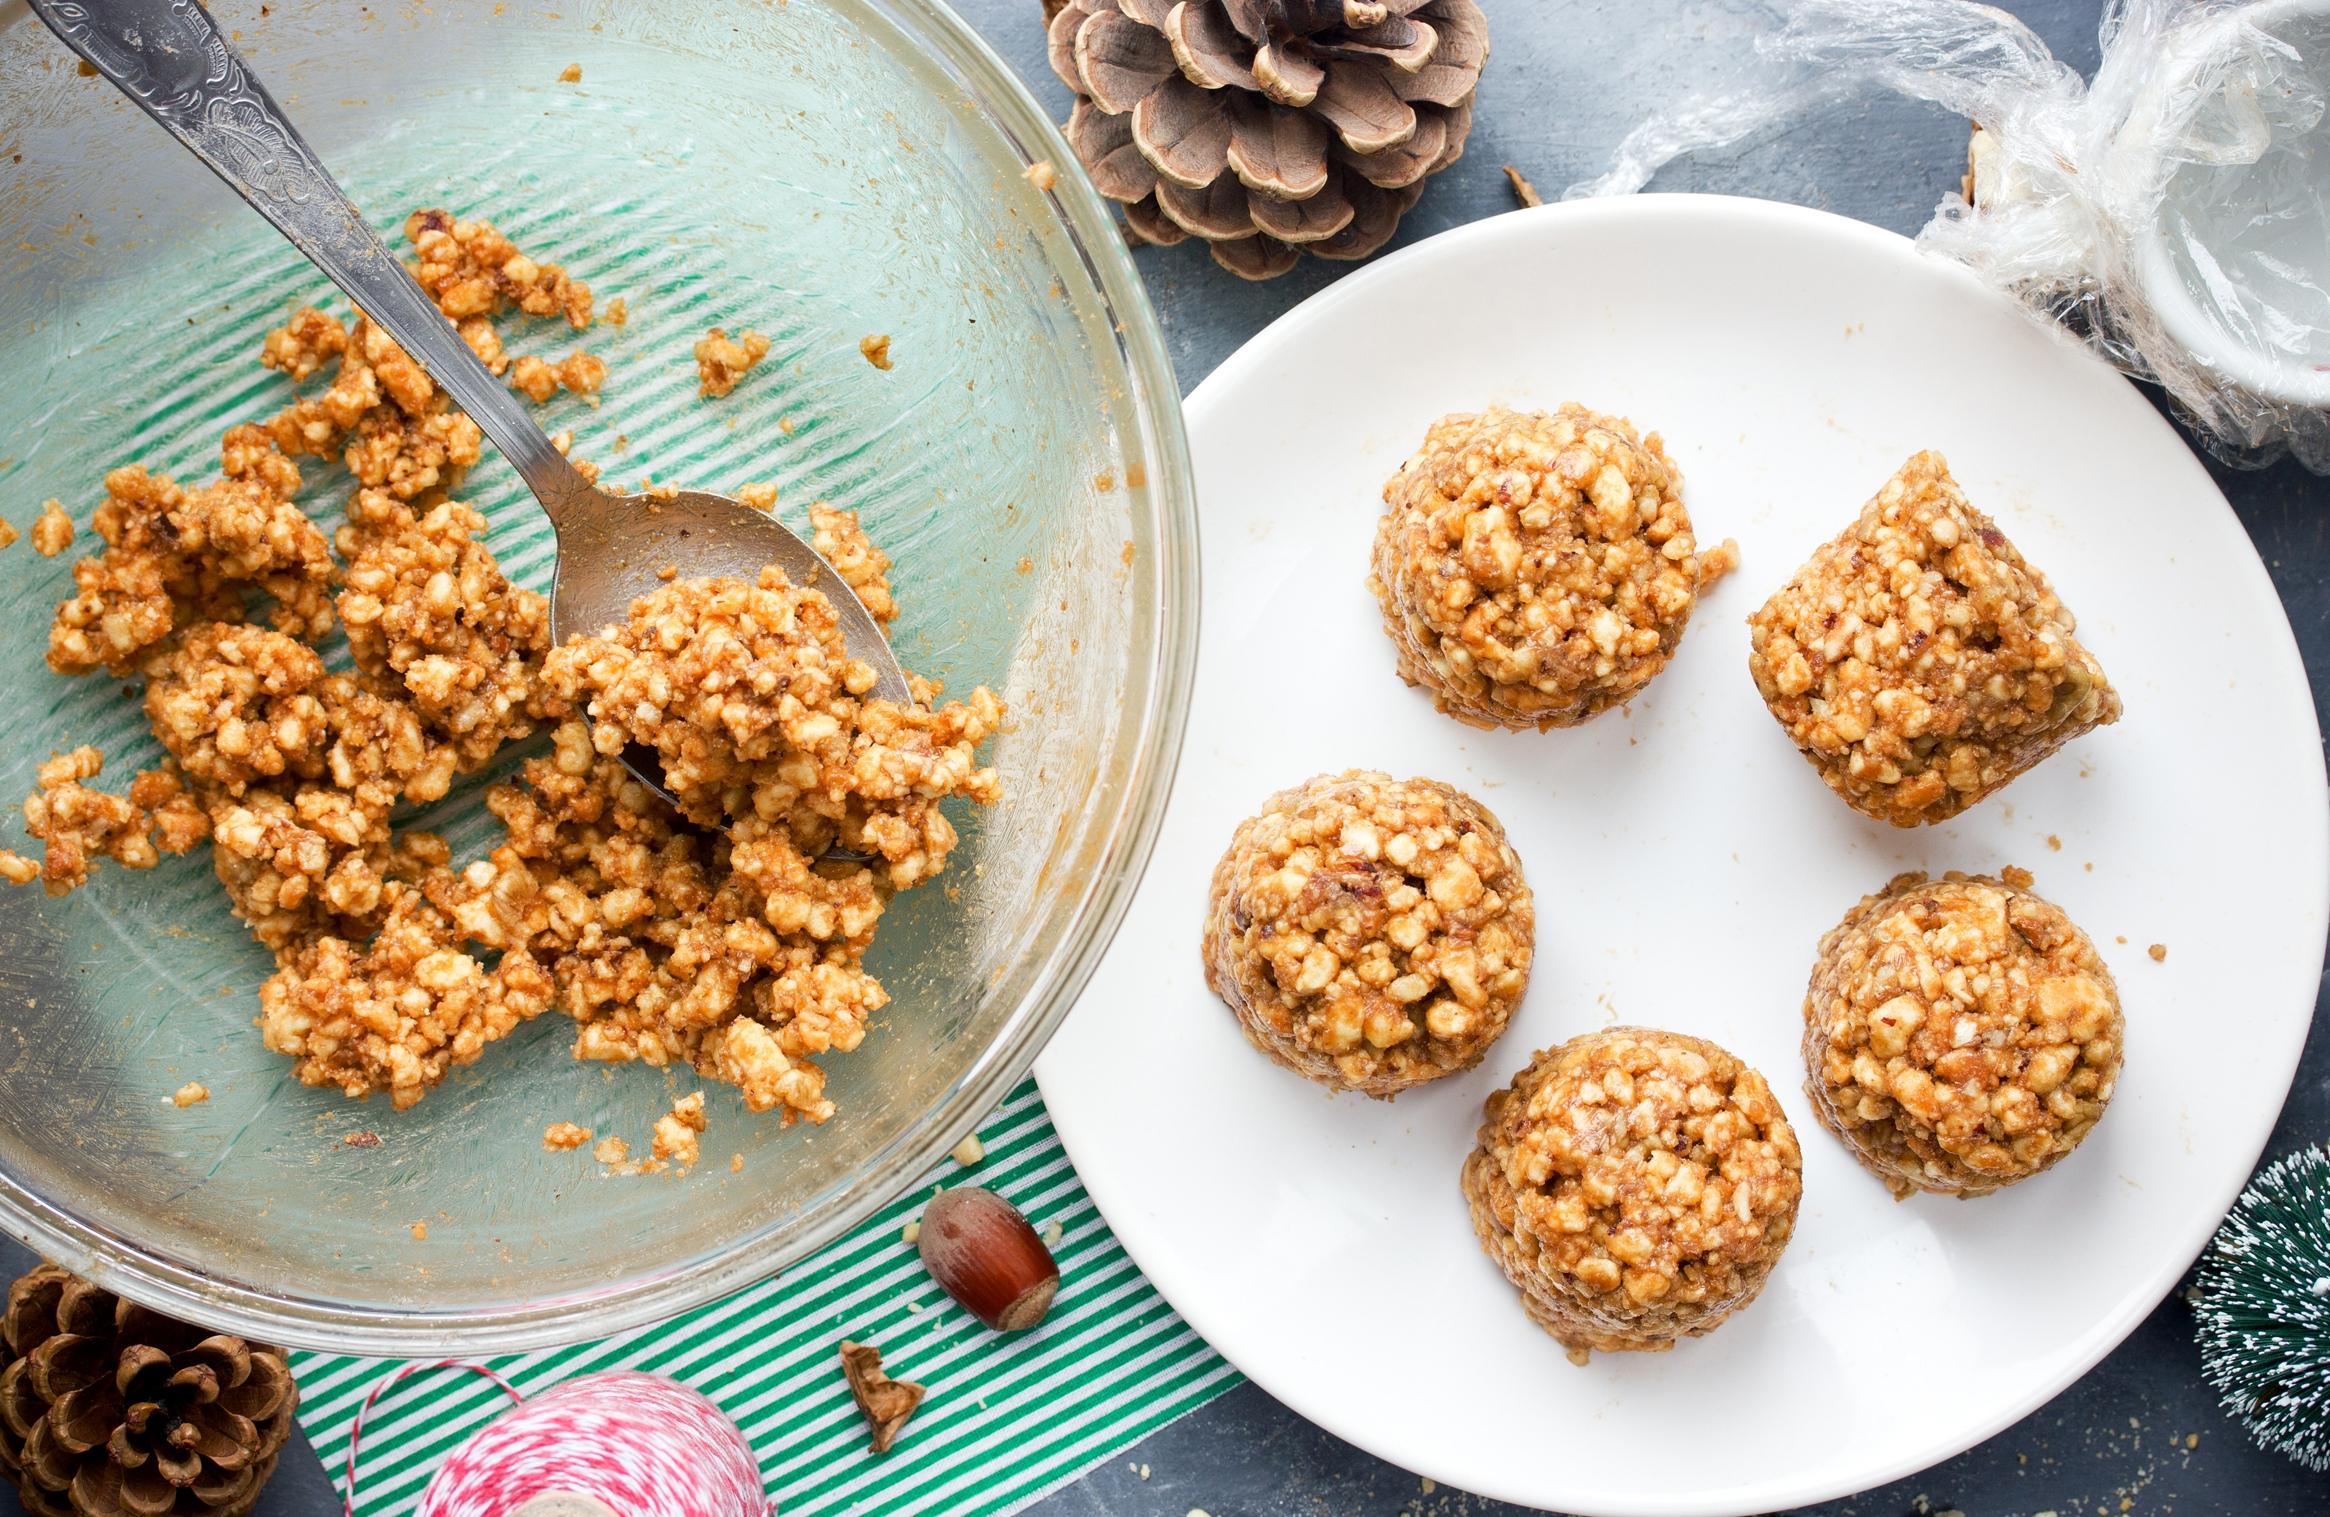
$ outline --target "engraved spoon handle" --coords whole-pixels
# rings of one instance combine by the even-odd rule
[[[70,48],[164,128],[282,233],[437,382],[515,467],[556,525],[596,492],[559,452],[512,392],[490,373],[393,254],[386,249],[198,0],[28,0],[31,11]]]

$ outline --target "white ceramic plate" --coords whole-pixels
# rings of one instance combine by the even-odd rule
[[[1900,237],[1825,214],[1739,199],[1663,196],[1553,206],[1457,229],[1347,278],[1269,327],[1188,400],[1205,540],[1204,630],[1195,709],[1165,835],[1110,956],[1038,1067],[1049,1109],[1100,1210],[1168,1299],[1241,1370],[1306,1416],[1384,1458],[1472,1492],[1581,1514],[1738,1514],[1840,1496],[1949,1457],[2028,1412],[2106,1354],[2174,1284],[2250,1171],[2293,1077],[2323,960],[2328,829],[2318,728],[2294,640],[2266,574],[2229,508],[2182,441],[2123,379]],[[1456,725],[1399,682],[1364,579],[1382,483],[1442,412],[1576,399],[1664,432],[1702,541],[1738,538],[1743,568],[1704,598],[1675,660],[1631,708],[1565,733],[1484,734]],[[1619,1019],[1707,1035],[1768,1073],[1802,1133],[1806,1184],[1797,1235],[1760,1300],[1713,1335],[1659,1355],[1602,1355],[1573,1368],[1475,1245],[1456,1183],[1484,1098],[1538,1048]],[[1538,956],[1524,1004],[1481,1068],[1385,1104],[1327,1093],[1264,1061],[1203,986],[1197,943],[1208,874],[1236,823],[1276,788],[1350,765],[1438,777],[1472,791],[1503,819],[1538,897]],[[1955,822],[1904,834],[1856,816],[1826,790],[1761,705],[1747,672],[1744,617],[1919,447],[1943,449],[1966,491],[2053,578],[2128,711]],[[1989,1199],[1892,1201],[1813,1120],[1799,1092],[1800,1003],[1817,939],[1857,898],[1905,868],[1993,870],[2018,863],[2093,936],[2121,983],[2130,1053],[2112,1108],[2082,1149],[2047,1175]]]

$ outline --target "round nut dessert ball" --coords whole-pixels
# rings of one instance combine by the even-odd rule
[[[1807,1091],[1821,1120],[1901,1198],[1915,1189],[1974,1196],[2034,1175],[2068,1154],[2093,1127],[2111,1097],[2121,1065],[2124,1027],[2114,982],[2088,939],[2059,908],[2029,892],[2030,875],[2010,867],[2000,877],[1904,874],[1858,904],[1822,941],[1804,1007]]]
[[[1422,448],[1386,483],[1370,578],[1403,680],[1429,691],[1440,710],[1472,726],[1545,729],[1576,724],[1629,699],[1663,668],[1683,633],[1699,592],[1737,563],[1734,545],[1700,552],[1681,498],[1681,479],[1656,433],[1642,438],[1628,421],[1567,404],[1552,414],[1490,410],[1445,417],[1430,428]]]
[[[1202,948],[1208,985],[1231,1008],[1253,1043],[1275,1061],[1322,1084],[1381,1097],[1472,1066],[1502,1032],[1525,987],[1532,958],[1534,907],[1520,864],[1495,817],[1473,799],[1442,783],[1356,770],[1317,778],[1272,796],[1259,814],[1240,825],[1212,877]]]
[[[1793,1231],[1801,1187],[1801,1154],[1795,1134],[1765,1078],[1713,1043],[1679,1033],[1615,1026],[1538,1053],[1508,1087],[1493,1094],[1460,1181],[1480,1244],[1518,1289],[1528,1313],[1584,1364],[1590,1351],[1654,1351],[1711,1331],[1759,1293]]]

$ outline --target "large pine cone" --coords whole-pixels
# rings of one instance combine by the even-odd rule
[[[1344,261],[1368,257],[1388,243],[1428,177],[1458,159],[1470,127],[1474,89],[1488,53],[1487,20],[1475,0],[1048,0],[1050,64],[1077,96],[1065,133],[1104,196],[1121,203],[1137,236],[1167,246],[1193,234],[1207,241],[1217,262],[1249,280],[1274,277],[1294,267],[1301,250]]]
[[[42,1265],[13,1284],[0,1317],[0,1465],[16,1482],[23,1505],[35,1517],[244,1517],[253,1508],[291,1432],[298,1394],[282,1350],[226,1335],[214,1335],[139,1307],[54,1266]]]

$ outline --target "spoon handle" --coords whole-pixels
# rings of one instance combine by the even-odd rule
[[[31,10],[72,50],[170,133],[284,235],[436,381],[517,469],[555,524],[595,496],[593,488],[551,443],[514,394],[492,375],[369,226],[197,0],[28,0]]]

